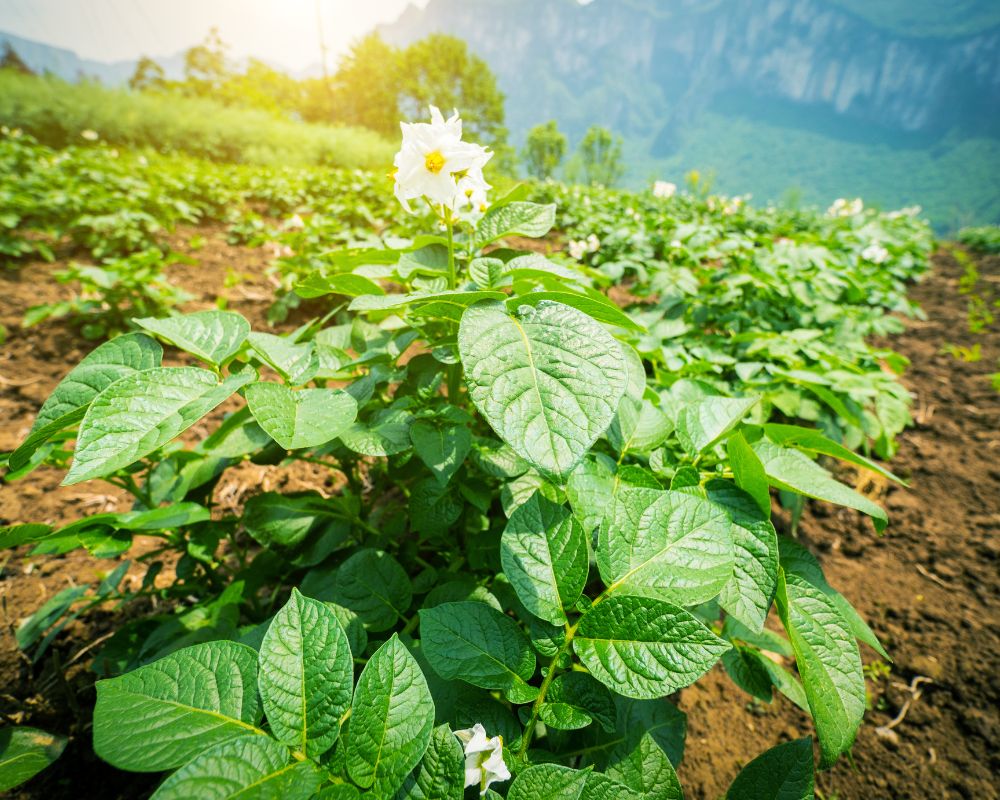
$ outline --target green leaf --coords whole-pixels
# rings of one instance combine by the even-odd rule
[[[573,671],[558,675],[550,685],[541,714],[542,720],[552,727],[563,729],[572,729],[586,726],[595,721],[608,732],[614,732],[616,723],[616,709],[613,697],[605,686],[586,673]],[[567,725],[559,725],[546,719],[547,716],[554,716],[561,720],[570,719],[583,724]],[[564,707],[553,711],[549,708],[554,705]]]
[[[463,505],[446,486],[442,486],[435,478],[427,478],[414,484],[409,499],[410,524],[413,529],[428,535],[442,535],[457,521],[461,514]]]
[[[818,430],[792,425],[768,423],[762,426],[765,434],[771,441],[783,446],[789,446],[808,451],[812,454],[824,454],[856,465],[874,472],[901,485],[907,485],[904,481],[873,461],[824,436]]]
[[[735,565],[733,575],[720,592],[719,603],[726,611],[752,630],[758,632],[762,630],[776,590],[778,567],[778,540],[776,532],[768,517],[759,508],[751,496],[729,481],[713,480],[706,484],[708,499],[724,508],[733,524],[731,529],[735,546]]]
[[[194,367],[159,367],[128,375],[109,385],[91,403],[81,424],[73,464],[63,483],[69,485],[110,474],[137,461],[170,441],[224,401],[254,377],[252,369],[231,375],[220,384],[212,372]]]
[[[430,742],[435,713],[433,701],[425,679],[416,661],[395,633],[369,660],[360,676],[354,698],[348,739],[347,766],[351,778],[361,787],[370,788],[373,798],[391,799],[408,774],[421,760]]]
[[[58,759],[65,747],[67,740],[61,736],[57,736],[35,728],[24,726],[8,726],[0,729],[0,792],[5,792],[24,783]]]
[[[462,800],[464,793],[464,774],[465,760],[462,746],[448,725],[444,724],[434,728],[428,748],[424,755],[414,778],[408,780],[401,795],[397,795],[398,800]]]
[[[648,733],[676,767],[681,763],[683,757],[686,733],[686,716],[673,703],[659,699],[653,700],[637,700],[616,696],[617,717],[616,728],[619,734],[623,734],[622,740],[628,743],[630,747],[635,745],[644,734]]]
[[[338,389],[307,389],[295,391],[276,383],[258,382],[245,387],[244,393],[251,412],[263,430],[284,448],[290,450],[319,446],[336,438],[353,423],[357,415],[357,404],[354,398],[346,392]]]
[[[400,408],[384,408],[376,412],[368,422],[357,421],[340,435],[341,440],[348,449],[359,454],[371,456],[386,456],[401,453],[411,448],[410,429],[413,422],[413,415],[407,410]]]
[[[828,596],[799,577],[781,573],[776,600],[779,615],[789,636],[819,740],[823,765],[831,766],[853,743],[865,711],[865,683],[858,646],[849,625]]]
[[[807,737],[782,744],[770,749],[750,762],[739,774],[730,787],[726,795],[726,800],[812,800],[814,796],[814,773],[812,740]]]
[[[531,702],[538,690],[528,684],[535,671],[536,661],[528,640],[514,620],[484,603],[467,601],[442,604],[430,609],[425,608],[420,611],[421,648],[434,671],[445,680],[458,679],[482,688],[503,690],[513,702]]]
[[[877,531],[881,532],[889,522],[886,513],[879,505],[834,479],[828,472],[800,451],[786,448],[765,440],[760,440],[751,446],[763,465],[770,483],[778,488],[855,509],[871,516]]]
[[[589,571],[589,552],[588,539],[578,521],[565,506],[553,503],[537,492],[513,511],[501,538],[500,555],[503,569],[526,609],[537,617],[557,625],[567,623],[565,610],[571,608],[581,596]]]
[[[597,562],[602,577],[611,591],[646,595],[685,605],[694,605],[714,598],[732,577],[734,569],[733,525],[724,510],[706,500],[680,492],[621,486],[601,527],[598,541]]]
[[[708,396],[696,402],[687,404],[679,410],[676,425],[677,437],[685,451],[693,455],[708,449],[736,426],[759,400],[759,396],[744,398],[730,398],[718,396]]]
[[[827,582],[821,566],[817,558],[802,545],[787,537],[779,537],[780,564],[787,574],[796,575],[824,593],[831,599],[850,626],[856,638],[870,646],[884,658],[892,660],[869,626],[849,601],[838,592]]]
[[[762,663],[764,659],[758,652],[741,645],[736,645],[722,656],[722,662],[726,672],[737,686],[752,696],[770,704],[773,695],[772,691],[773,683],[769,672]]]
[[[289,337],[277,336],[272,334],[253,332],[247,338],[251,346],[260,359],[278,373],[285,381],[294,386],[302,385],[312,380],[320,369],[319,357],[313,342],[296,343]]]
[[[239,350],[250,332],[250,325],[244,317],[236,312],[216,310],[210,310],[163,318],[139,318],[134,320],[139,326],[163,338],[181,349],[214,366],[224,363]]]
[[[92,351],[65,376],[42,406],[26,439],[10,456],[8,466],[13,471],[26,466],[37,449],[54,435],[82,420],[90,402],[108,386],[122,377],[159,366],[162,358],[162,347],[148,336],[136,333],[120,336],[101,345]]]
[[[469,274],[478,287],[486,289],[495,288],[501,284],[507,271],[506,263],[499,258],[485,257],[473,259],[469,265]]]
[[[512,447],[517,454],[542,471],[559,476],[568,475],[610,423],[626,388],[627,374],[621,347],[597,322],[581,312],[559,304],[544,302],[533,308],[524,307],[515,315],[509,314],[501,302],[483,302],[469,308],[462,318],[457,340],[472,401],[498,435]]]
[[[446,485],[464,462],[471,449],[472,441],[470,432],[467,426],[442,424],[427,420],[418,420],[410,427],[409,434],[417,456],[430,470],[441,485]]]
[[[262,641],[259,658],[259,685],[264,710],[273,733],[280,741],[311,758],[318,758],[332,746],[339,735],[341,719],[351,704],[353,681],[353,659],[347,637],[334,612],[322,602],[304,597],[294,588],[289,600],[273,619]]]
[[[597,297],[565,291],[546,291],[542,290],[516,296],[506,300],[508,308],[513,313],[522,305],[535,306],[544,301],[556,302],[576,309],[586,314],[599,322],[643,333],[646,329],[638,324],[615,304],[602,295]]]
[[[543,797],[547,800],[642,800],[642,796],[607,776],[587,770],[576,770],[556,764],[539,764],[530,767],[517,775],[507,796],[507,800],[538,800]]]
[[[610,778],[637,792],[648,800],[683,800],[683,792],[674,767],[664,751],[649,733],[643,732],[636,742],[622,742],[610,752],[605,774]]]
[[[716,636],[687,611],[663,601],[631,596],[611,596],[591,608],[580,620],[573,643],[575,652],[594,677],[616,692],[632,698],[651,699],[667,695],[694,682],[709,669],[731,645]]]
[[[313,493],[297,496],[271,492],[266,492],[247,499],[244,509],[243,524],[248,534],[256,541],[266,547],[292,547],[302,542],[317,523],[331,515],[330,503],[317,494]]]
[[[384,631],[392,627],[400,616],[404,615],[412,602],[412,587],[409,577],[397,560],[387,553],[371,549],[362,549],[343,562],[337,573],[332,599],[339,604],[355,612],[372,632]]]
[[[249,733],[266,735],[255,726],[261,715],[257,690],[257,653],[251,648],[230,641],[216,641],[196,645],[174,652],[155,662],[113,679],[98,681],[93,725],[94,749],[98,756],[119,769],[143,772],[157,772],[179,767],[212,746]]]
[[[489,209],[476,225],[475,244],[476,250],[504,237],[516,235],[534,238],[539,238],[546,235],[555,223],[556,204],[543,205],[527,202],[514,202],[495,208]]]
[[[331,294],[335,294],[353,297],[364,295],[381,295],[386,293],[379,284],[364,276],[347,272],[330,275],[323,275],[317,272],[309,275],[295,285],[295,292],[301,297],[309,299]]]
[[[727,440],[727,452],[736,484],[744,491],[752,497],[760,510],[766,517],[770,517],[771,505],[768,480],[763,465],[743,435],[737,431]]]
[[[580,521],[588,536],[601,525],[609,504],[609,499],[614,495],[616,483],[613,461],[601,455],[585,458],[570,474],[566,487],[566,494],[573,512]]]
[[[166,779],[152,796],[151,800],[265,800],[309,800],[319,788],[323,780],[321,772],[312,761],[293,761],[287,747],[271,738],[251,735],[237,738],[215,746],[198,755]]]
[[[415,292],[406,294],[368,295],[358,297],[353,300],[348,308],[349,311],[385,311],[431,303],[455,306],[460,311],[480,301],[505,299],[506,295],[498,291],[486,291],[444,290],[437,292]]]

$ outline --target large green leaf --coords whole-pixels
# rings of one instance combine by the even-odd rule
[[[408,432],[417,456],[430,470],[441,485],[447,484],[455,473],[463,464],[471,449],[472,442],[471,433],[466,425],[454,424],[425,420],[420,420],[413,423]]]
[[[397,560],[387,553],[371,549],[363,549],[352,555],[339,568],[333,590],[333,600],[357,614],[369,630],[382,631],[391,628],[400,616],[406,612],[412,602],[412,585],[408,576]]]
[[[727,452],[735,481],[737,485],[753,498],[759,509],[765,516],[770,517],[771,507],[769,483],[762,463],[741,432],[737,431],[727,440]]]
[[[357,415],[357,403],[351,395],[340,389],[306,389],[295,391],[279,384],[268,382],[257,382],[246,387],[244,393],[251,412],[263,430],[284,448],[291,450],[318,446],[338,437],[353,423]]]
[[[409,777],[395,800],[460,800],[464,797],[465,775],[465,759],[462,746],[448,725],[444,724],[434,728],[429,745],[415,774]]]
[[[511,315],[501,302],[483,302],[470,307],[462,317],[459,333],[459,348],[472,400],[494,430],[515,452],[540,470],[559,476],[568,475],[597,439],[609,427],[626,387],[627,374],[621,346],[598,323],[583,313],[560,304],[544,302],[533,308],[525,307]]]
[[[253,332],[247,338],[252,348],[262,361],[272,368],[290,384],[296,386],[307,383],[315,377],[320,367],[319,356],[313,342],[295,342],[289,337],[265,333]]]
[[[555,221],[556,206],[552,204],[543,205],[527,202],[512,202],[499,207],[491,208],[478,222],[475,235],[475,247],[480,248],[503,237],[515,235],[536,238],[544,236],[552,227]]]
[[[613,697],[605,686],[586,673],[573,671],[560,674],[550,684],[540,716],[543,721],[551,727],[562,729],[576,729],[596,722],[608,732],[614,732],[616,721],[616,709]]]
[[[898,483],[906,485],[904,481],[875,462],[826,437],[816,430],[793,425],[768,423],[762,426],[766,436],[774,442],[783,446],[790,446],[817,454],[824,454],[856,465],[874,472]]]
[[[341,720],[351,703],[353,683],[353,659],[347,637],[333,611],[324,603],[305,597],[294,588],[289,600],[273,619],[261,643],[259,659],[259,685],[263,706],[273,734],[288,746],[311,758],[318,758],[333,745],[339,735]]]
[[[348,272],[325,275],[315,272],[307,276],[295,285],[295,292],[302,298],[314,298],[329,294],[336,294],[354,297],[362,295],[381,295],[385,293],[379,284],[361,275]]]
[[[696,454],[707,449],[735,427],[758,401],[760,397],[738,398],[730,398],[718,396],[709,396],[683,406],[677,414],[676,431],[678,439],[686,451],[692,454]]]
[[[889,522],[886,513],[880,506],[836,480],[825,469],[798,450],[783,447],[767,440],[760,440],[752,445],[754,451],[759,458],[772,485],[778,488],[834,503],[858,510],[872,517],[876,530],[881,532]]]
[[[643,327],[635,322],[631,317],[603,295],[594,296],[566,291],[547,291],[543,290],[513,297],[506,301],[509,309],[514,311],[521,305],[535,305],[544,301],[556,302],[579,310],[600,322],[636,331],[645,331]]]
[[[539,764],[530,767],[517,775],[507,796],[507,800],[538,800],[543,797],[547,800],[642,800],[643,796],[605,775],[586,770],[577,770],[555,764]]]
[[[248,499],[244,507],[243,524],[248,534],[256,541],[266,547],[292,547],[302,542],[320,521],[327,519],[332,513],[332,504],[316,493],[301,495],[288,495],[275,492],[264,492]]]
[[[598,454],[584,459],[570,474],[566,487],[567,498],[574,513],[580,521],[588,536],[599,527],[603,520],[616,486],[614,463],[609,457]]]
[[[829,767],[852,746],[865,711],[865,684],[860,655],[853,632],[831,599],[824,593],[799,577],[781,573],[776,597],[778,611],[791,643],[819,740],[823,764]]]
[[[770,749],[750,762],[739,774],[730,787],[726,795],[726,800],[814,800],[814,773],[812,739],[803,738],[782,744]]]
[[[74,461],[64,481],[65,486],[104,476],[131,464],[170,441],[254,378],[253,370],[248,370],[229,376],[220,383],[212,372],[194,367],[157,367],[126,376],[109,385],[93,400],[84,417],[78,437]]]
[[[222,364],[239,350],[250,332],[250,325],[244,317],[236,312],[217,310],[210,310],[163,318],[136,318],[136,323],[145,329],[160,336],[181,349],[214,366]]]
[[[66,745],[66,739],[32,727],[8,725],[0,730],[0,792],[5,792],[27,781],[58,759]]]
[[[18,470],[27,464],[34,452],[52,436],[81,420],[92,400],[108,386],[122,377],[160,366],[162,355],[162,347],[147,335],[135,333],[121,336],[104,343],[92,351],[65,376],[42,406],[26,439],[10,456],[8,464],[11,470]]]
[[[651,734],[643,731],[635,742],[622,742],[611,751],[605,772],[607,776],[635,791],[648,800],[683,800],[683,792],[673,764]]]
[[[577,520],[566,506],[554,503],[536,491],[529,499],[514,510],[502,535],[500,550],[501,564],[522,603],[529,612],[556,625],[567,623],[565,611],[573,606],[582,594],[589,573],[589,551],[588,538]]]
[[[731,529],[735,546],[735,565],[733,575],[720,592],[719,603],[726,611],[752,630],[758,632],[762,629],[775,593],[778,569],[778,541],[776,532],[767,515],[762,512],[752,497],[732,483],[724,480],[711,480],[706,486],[709,500],[723,507],[734,524]]]
[[[313,762],[293,760],[285,745],[268,737],[249,735],[230,740],[202,752],[166,779],[152,796],[151,800],[279,800],[309,800],[322,784],[322,774]]]
[[[514,620],[483,602],[466,601],[441,604],[433,608],[425,608],[420,611],[421,648],[434,671],[446,680],[461,680],[482,688],[504,690],[513,702],[530,702],[538,691],[526,683],[534,674],[536,661],[528,640]]]
[[[214,641],[179,650],[153,663],[112,679],[96,682],[97,697],[93,723],[94,750],[101,758],[120,769],[144,772],[156,772],[179,767],[211,746],[250,733],[265,735],[256,726],[261,714],[257,690],[257,654],[252,648],[230,641]]]
[[[347,755],[347,766],[350,776],[360,787],[371,788],[372,797],[387,800],[401,787],[407,775],[421,760],[430,742],[435,713],[433,701],[425,679],[416,660],[394,634],[369,660],[360,676],[353,701]]]
[[[406,409],[389,407],[378,410],[368,422],[357,421],[343,432],[340,437],[346,447],[356,453],[371,456],[386,456],[401,453],[411,447],[410,428],[413,423],[413,414]]]
[[[573,643],[574,649],[581,661],[595,677],[611,689],[628,697],[643,699],[662,697],[694,682],[709,669],[731,645],[714,634],[687,611],[666,602],[635,596],[611,596],[590,609],[580,620]]]
[[[734,568],[734,548],[731,521],[724,510],[706,500],[680,492],[621,486],[601,527],[598,541],[597,562],[603,579],[610,589],[626,593],[647,595],[683,605],[692,605],[712,599],[732,577]]]
[[[889,659],[889,655],[867,623],[845,597],[838,592],[827,582],[820,563],[812,553],[800,543],[782,535],[779,539],[780,564],[787,574],[796,575],[821,591],[829,597],[848,623],[857,638],[871,647],[884,658]]]

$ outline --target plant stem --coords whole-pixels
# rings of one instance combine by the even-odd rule
[[[444,220],[447,232],[448,260],[448,289],[455,290],[457,282],[456,267],[454,249],[454,223],[450,210],[445,210]],[[458,403],[461,384],[461,375],[457,364],[448,365],[447,374],[448,398],[454,404]]]
[[[525,727],[525,731],[517,757],[523,757],[526,753],[535,729],[540,711],[545,699],[548,690],[558,671],[558,663],[569,647],[576,632],[579,622],[571,626],[567,624],[564,642],[552,660],[540,687],[538,695],[532,707],[531,715]]]
[[[456,288],[456,273],[454,251],[454,227],[452,218],[450,212],[446,212],[445,222],[447,233],[448,255],[448,288],[452,290]]]

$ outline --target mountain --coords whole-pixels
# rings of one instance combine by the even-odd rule
[[[458,35],[492,67],[507,98],[507,122],[517,143],[530,126],[554,117],[575,142],[590,124],[604,124],[624,136],[631,183],[639,185],[656,176],[678,179],[688,168],[715,173],[718,189],[733,193],[751,192],[761,199],[777,199],[790,191],[808,202],[827,202],[837,196],[860,194],[881,205],[924,203],[941,228],[1000,219],[1000,4],[989,0],[789,0],[596,0],[584,6],[575,0],[431,0],[423,11],[411,5],[396,23],[379,29],[386,40],[402,45],[436,31]]]
[[[109,86],[124,85],[133,74],[137,59],[112,62],[104,62],[82,58],[70,50],[27,39],[8,33],[0,31],[0,48],[8,42],[27,65],[36,73],[50,73],[68,81],[76,81],[82,78],[96,79]],[[181,78],[183,73],[183,53],[178,53],[171,56],[156,59],[170,79]]]

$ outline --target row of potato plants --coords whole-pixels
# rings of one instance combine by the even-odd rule
[[[859,510],[883,530],[885,511],[827,470],[835,461],[897,480],[856,447],[888,452],[901,424],[887,424],[878,406],[906,394],[870,367],[888,352],[863,348],[865,335],[891,331],[885,312],[906,309],[905,283],[922,269],[927,230],[908,216],[799,217],[778,211],[721,213],[704,198],[658,198],[548,185],[515,190],[484,208],[483,151],[463,142],[455,118],[405,130],[394,188],[405,203],[427,196],[432,210],[403,224],[428,224],[424,233],[324,251],[312,227],[325,223],[318,186],[303,224],[278,235],[299,238],[288,273],[300,297],[331,297],[330,313],[284,335],[256,330],[238,313],[220,310],[135,319],[136,331],[101,344],[66,376],[43,406],[26,440],[6,460],[8,482],[27,478],[41,464],[68,466],[65,484],[104,479],[134,496],[132,510],[91,515],[64,527],[25,523],[0,529],[0,544],[51,557],[82,547],[97,557],[125,557],[137,536],[157,537],[161,545],[120,563],[98,587],[75,587],[54,597],[17,632],[20,646],[40,660],[69,622],[90,608],[154,597],[169,601],[165,613],[135,616],[98,651],[94,749],[125,771],[170,772],[154,796],[461,798],[468,793],[511,798],[679,798],[676,769],[684,750],[684,716],[668,698],[720,663],[738,687],[765,703],[780,695],[812,715],[822,768],[849,751],[866,708],[859,641],[888,657],[865,621],[825,579],[818,561],[796,539],[778,535],[771,520],[773,489],[789,504],[806,497]],[[731,799],[813,796],[813,744],[804,739],[775,747],[745,767],[729,789]],[[290,466],[300,461],[329,470],[331,491],[255,494],[235,516],[214,495],[224,476],[246,462]],[[507,246],[552,235],[557,207],[525,200],[528,191],[557,196],[566,207],[565,234],[601,237],[575,259]],[[860,357],[856,386],[822,388],[827,356],[845,368]],[[877,270],[859,255],[874,239],[893,251]],[[41,765],[37,733],[24,732],[20,746]],[[213,431],[198,442],[188,429],[204,418]],[[137,588],[122,579],[136,566],[146,571]],[[166,562],[176,566],[172,582],[156,581]],[[162,341],[183,355],[165,364]],[[803,285],[780,291],[794,271]]]

